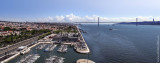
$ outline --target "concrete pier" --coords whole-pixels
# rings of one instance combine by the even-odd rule
[[[78,33],[80,33],[80,40],[82,40],[82,43],[83,41],[86,48],[84,49],[77,47],[76,50],[77,52],[82,53],[89,53],[90,51],[82,35],[78,27],[79,26],[76,26],[78,30]]]
[[[79,59],[79,61],[78,59],[76,63],[94,63],[96,62],[86,59]]]

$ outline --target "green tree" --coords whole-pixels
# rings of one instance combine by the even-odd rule
[[[12,29],[9,27],[4,27],[4,31],[7,31]]]

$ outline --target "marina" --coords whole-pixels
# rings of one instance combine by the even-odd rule
[[[61,35],[62,37],[60,38],[60,40],[63,40],[61,42],[57,44],[56,41],[52,40],[52,39],[56,39],[54,38],[56,35],[58,35],[58,34],[51,34],[51,35],[49,35],[43,38],[43,39],[38,40],[38,42],[30,47],[28,47],[28,49],[31,49],[31,52],[27,54],[36,53],[36,54],[39,54],[42,55],[42,52],[43,52],[43,56],[40,57],[41,58],[42,57],[44,59],[43,61],[45,60],[45,62],[42,63],[49,63],[49,60],[51,63],[56,62],[57,63],[58,62],[58,63],[63,63],[63,62],[67,63],[68,61],[67,61],[69,58],[68,56],[67,57],[64,57],[64,55],[62,55],[63,56],[63,58],[61,57],[61,55],[59,55],[59,51],[60,53],[68,52],[69,54],[73,54],[74,51],[76,54],[79,54],[79,53],[85,53],[86,55],[84,55],[84,56],[87,56],[87,54],[86,53],[89,53],[90,52],[88,47],[83,37],[82,37],[81,32],[77,29],[78,30],[78,33],[65,33],[63,35]],[[32,62],[32,61],[30,61],[30,59],[28,60],[28,59],[25,59],[25,61]],[[26,56],[25,52],[24,54],[26,56],[25,58],[31,57],[30,56]],[[80,58],[77,58],[77,59],[75,58],[75,63],[77,59],[80,59]],[[68,45],[70,45],[71,47],[68,48]],[[56,57],[58,54],[60,57]],[[34,51],[33,49],[38,49]],[[33,59],[33,62],[35,61],[35,59]],[[22,62],[22,60],[17,61],[17,62],[21,61]],[[76,50],[73,49],[76,47]],[[45,55],[44,54],[47,54],[48,56]],[[75,45],[76,43],[78,46]],[[57,45],[60,45],[60,46],[57,46]],[[73,52],[71,52],[71,49]],[[51,58],[48,58],[48,56]],[[38,60],[38,63],[40,60]],[[26,51],[27,49],[25,49]],[[77,51],[76,53],[75,51]],[[79,53],[77,53],[78,51]],[[46,60],[44,58],[46,58]],[[66,59],[64,60],[64,58]],[[58,40],[59,40],[59,37]],[[67,44],[67,45],[64,45]],[[53,49],[56,49],[56,50]],[[57,49],[57,52],[56,52]],[[68,50],[68,49],[70,49]],[[53,53],[53,52],[55,52]],[[56,54],[54,55],[54,54]],[[22,57],[22,58],[24,58]],[[54,35],[55,35],[55,36]],[[54,36],[54,37],[53,36]],[[53,37],[53,38],[52,37]],[[52,38],[52,39],[51,38]],[[56,44],[55,44],[56,43]],[[32,48],[33,47],[33,48]],[[43,52],[44,51],[44,52]],[[70,52],[69,51],[70,51]],[[66,53],[67,54],[67,53]],[[55,55],[56,55],[56,56]],[[83,56],[83,55],[82,55]],[[51,57],[50,56],[51,56]],[[83,58],[83,57],[82,57]],[[47,58],[48,58],[48,59]],[[24,60],[24,59],[23,59]],[[36,60],[37,60],[37,59]],[[42,59],[41,59],[42,60]],[[64,61],[63,61],[64,60]],[[36,63],[37,63],[37,62]]]
[[[26,56],[19,61],[15,63],[34,63],[40,56],[37,54],[31,54],[27,56]]]
[[[47,58],[45,62],[46,63],[63,63],[65,58],[62,57],[52,56],[48,58]]]
[[[53,44],[49,44],[47,48],[44,50],[45,52],[47,51],[51,51],[58,45]]]
[[[67,49],[68,46],[66,45],[61,45],[59,49],[56,51],[61,52],[67,52],[68,47]]]
[[[42,51],[46,49],[45,48],[47,48],[47,46],[48,46],[50,45],[46,45],[46,46],[44,49],[40,50],[35,50],[37,46],[38,48],[38,45],[34,47],[33,47],[29,53],[22,55],[17,56],[17,57],[12,60],[11,60],[7,63],[11,63],[15,62],[13,63],[20,61],[20,59],[21,59],[30,54],[38,54],[41,56],[34,62],[37,63],[45,63],[46,62],[45,58],[46,59],[52,56],[56,55],[56,56],[65,58],[64,61],[64,63],[73,63],[77,61],[79,59],[83,58],[87,58],[88,55],[86,54],[80,54],[76,52],[73,48],[74,47],[69,47],[68,45],[67,53],[60,53],[56,51],[61,47],[59,46],[55,47],[55,49],[51,51],[47,52]],[[72,58],[73,57],[75,58]]]

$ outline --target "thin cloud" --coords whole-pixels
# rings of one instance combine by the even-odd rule
[[[10,21],[20,21],[25,22],[23,21],[38,22],[97,22],[97,18],[100,17],[100,21],[103,22],[135,22],[137,17],[139,21],[152,21],[153,19],[153,17],[151,16],[144,16],[130,17],[122,17],[112,18],[97,16],[98,15],[86,16],[82,17],[75,15],[72,13],[70,14],[61,16],[57,16],[51,17],[51,16],[44,18],[40,18],[30,19],[26,19],[18,18],[20,19],[16,18],[0,18],[1,20]],[[154,17],[155,21],[160,21],[160,18],[158,17]]]

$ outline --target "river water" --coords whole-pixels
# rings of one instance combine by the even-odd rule
[[[28,54],[38,53],[41,57],[34,63],[44,63],[45,58],[47,58],[53,55],[54,55],[66,58],[64,63],[75,63],[76,61],[76,60],[84,58],[89,58],[89,59],[94,61],[97,63],[156,63],[157,59],[157,35],[160,35],[160,26],[144,25],[137,25],[139,26],[131,25],[115,25],[115,26],[103,24],[98,27],[97,25],[93,24],[83,24],[80,26],[79,27],[88,33],[82,33],[84,38],[88,45],[91,51],[91,52],[89,55],[85,54],[80,54],[74,51],[73,47],[68,47],[68,52],[66,53],[58,53],[57,50],[60,47],[58,46],[51,52],[43,52],[44,48],[43,50],[35,50],[35,48],[32,48],[32,49]],[[27,54],[24,55],[21,55],[14,59],[9,62],[10,63],[14,63],[18,61]],[[111,28],[112,28],[112,30],[108,30]]]

